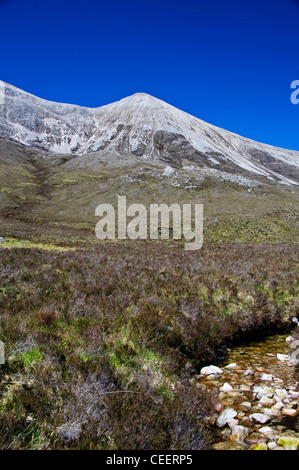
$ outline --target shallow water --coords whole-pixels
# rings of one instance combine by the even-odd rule
[[[222,363],[217,365],[224,371],[221,375],[199,376],[199,382],[204,386],[215,392],[218,398],[215,416],[210,418],[214,431],[214,449],[250,449],[260,444],[267,449],[280,450],[279,440],[280,436],[290,436],[294,438],[299,438],[298,416],[299,412],[298,399],[299,394],[298,379],[298,369],[287,360],[282,361],[277,358],[277,353],[290,356],[293,352],[293,358],[296,350],[290,348],[296,343],[285,341],[289,335],[276,335],[261,341],[239,346],[228,351],[228,355]],[[236,411],[236,416],[226,426],[220,427],[216,424],[218,417],[226,408],[231,408]],[[247,436],[239,439],[234,436],[233,430],[235,426],[242,426],[247,428]],[[270,419],[264,424],[258,423],[251,417],[255,413],[262,414]],[[229,384],[228,390],[223,391],[219,390],[225,384]],[[263,387],[259,395],[256,391],[256,387]],[[231,368],[226,367],[232,364],[237,364]],[[282,398],[277,397],[281,392]],[[288,413],[295,415],[288,417]],[[269,431],[265,435],[264,431]]]
[[[224,366],[235,362],[245,370],[249,368],[253,370],[257,368],[264,368],[267,372],[284,381],[284,386],[288,385],[289,386],[293,385],[296,378],[296,371],[295,367],[290,366],[284,362],[279,361],[277,358],[277,353],[288,355],[294,351],[290,348],[290,343],[285,340],[291,335],[275,335],[277,336],[270,337],[262,341],[249,344],[237,347],[230,351],[223,364]],[[261,374],[257,374],[258,377]]]

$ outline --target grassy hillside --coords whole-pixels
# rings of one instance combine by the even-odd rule
[[[213,412],[213,398],[197,385],[196,374],[201,366],[216,360],[224,354],[226,346],[254,333],[255,337],[280,328],[287,328],[291,317],[298,315],[298,288],[296,247],[261,245],[226,244],[206,246],[198,252],[185,252],[180,245],[173,246],[163,243],[103,243],[59,251],[48,245],[13,247],[13,239],[0,248],[0,281],[1,339],[5,343],[7,362],[0,370],[0,446],[6,449],[199,449],[209,447],[209,417]]]
[[[126,195],[128,204],[139,202],[147,206],[151,203],[202,203],[204,207],[205,242],[247,242],[298,243],[298,189],[293,186],[280,185],[272,181],[261,179],[254,181],[247,177],[225,173],[218,175],[208,170],[185,164],[182,168],[172,168],[170,174],[165,173],[165,167],[161,162],[143,160],[137,157],[123,154],[112,155],[101,152],[81,156],[59,155],[26,147],[0,139],[0,235],[36,237],[40,234],[51,235],[58,238],[71,237],[70,232],[82,231],[83,235],[76,234],[76,238],[92,237],[97,220],[94,209],[100,204],[106,202],[117,205],[117,195]]]
[[[0,245],[0,339],[5,343],[6,363],[0,367],[0,447],[4,449],[200,449],[209,447],[211,432],[210,419],[214,412],[214,397],[199,386],[196,376],[201,366],[219,360],[225,353],[226,347],[245,338],[263,336],[270,332],[289,328],[291,318],[298,315],[298,189],[266,180],[252,181],[243,175],[241,180],[229,174],[218,177],[208,171],[182,167],[166,172],[161,162],[145,161],[133,156],[99,153],[75,157],[34,150],[0,139],[0,237],[7,237]],[[129,203],[204,203],[204,246],[197,252],[185,252],[181,241],[158,242],[99,242],[93,234],[97,220],[94,214],[97,205],[104,202],[116,204],[118,195],[126,195]]]

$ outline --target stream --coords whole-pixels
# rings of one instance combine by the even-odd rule
[[[202,369],[200,375],[196,377],[199,384],[216,394],[216,403],[215,414],[207,419],[210,423],[213,430],[213,440],[212,449],[217,450],[299,450],[299,376],[298,369],[295,365],[299,358],[299,344],[298,330],[288,335],[278,335],[267,338],[262,341],[252,343],[229,350],[225,360],[217,366],[209,366]]]

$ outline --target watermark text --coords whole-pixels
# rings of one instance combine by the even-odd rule
[[[291,89],[294,89],[293,93],[291,95],[291,100],[292,104],[296,105],[299,104],[299,80],[294,80],[291,84]]]
[[[121,240],[128,239],[135,240],[139,239],[143,240],[148,239],[157,240],[155,239],[168,240],[170,239],[177,240],[185,239],[185,250],[197,250],[201,248],[203,243],[203,204],[194,204],[193,208],[191,204],[181,204],[175,203],[168,205],[163,203],[159,204],[150,204],[148,209],[142,204],[133,204],[127,206],[126,196],[118,196],[117,211],[112,204],[101,204],[96,208],[95,215],[101,218],[96,225],[95,232],[98,239],[103,240],[108,239],[113,240],[117,239]]]

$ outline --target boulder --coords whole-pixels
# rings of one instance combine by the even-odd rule
[[[212,365],[204,367],[203,367],[200,372],[201,375],[211,375],[222,374],[223,372],[219,367]]]
[[[288,360],[289,356],[284,354],[277,353],[277,358],[279,361],[286,362]]]
[[[220,391],[227,392],[232,391],[233,389],[233,387],[227,383],[223,383],[225,384],[221,387],[220,386]]]
[[[299,438],[298,438],[291,436],[282,436],[278,438],[278,445],[282,447],[286,450],[299,450]]]
[[[219,416],[217,420],[217,426],[221,428],[227,425],[231,420],[237,416],[237,412],[234,409],[230,408],[226,408]]]
[[[267,444],[265,443],[258,443],[256,444],[249,449],[251,450],[268,450]]]
[[[296,417],[297,415],[297,410],[292,408],[283,408],[281,412],[282,415],[292,417]]]
[[[270,435],[275,433],[275,432],[272,428],[268,426],[264,426],[264,427],[259,428],[259,433],[266,435],[267,435],[271,434]]]
[[[270,398],[264,395],[264,396],[261,397],[260,402],[261,405],[266,407],[270,407],[274,405],[275,405],[276,401],[272,398]]]
[[[249,430],[248,428],[241,425],[237,425],[233,428],[231,436],[231,440],[238,442],[243,442],[248,435],[249,434]]]
[[[235,369],[237,367],[237,363],[233,363],[229,364],[226,366],[224,367],[227,369]]]
[[[254,413],[249,416],[254,422],[261,424],[265,424],[268,423],[271,419],[268,415],[261,413]]]
[[[270,374],[263,373],[261,377],[262,382],[263,381],[267,381],[271,382],[273,378],[274,377]]]

